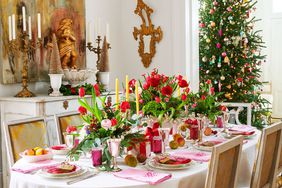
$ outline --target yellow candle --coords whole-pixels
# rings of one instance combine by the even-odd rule
[[[129,84],[127,83],[129,83],[128,79],[128,75],[126,75],[126,101],[129,101]]]
[[[136,80],[135,88],[136,102],[136,114],[139,115],[139,96],[138,87],[138,83]]]
[[[179,86],[178,88],[178,94],[179,98],[181,94],[181,90]]]
[[[115,84],[116,88],[115,86],[116,91],[116,110],[120,109],[119,108],[119,81],[117,77],[115,82],[116,86]]]

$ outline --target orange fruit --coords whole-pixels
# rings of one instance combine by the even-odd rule
[[[125,158],[125,164],[131,167],[136,167],[138,162],[135,156],[131,155],[127,155]]]
[[[187,128],[187,124],[184,124],[180,126],[180,130],[183,132],[185,132]]]
[[[28,149],[24,151],[24,155],[30,155],[28,156],[35,155],[35,153],[33,149]]]
[[[43,154],[48,154],[48,150],[44,149],[43,150]]]
[[[177,133],[178,134],[173,135],[173,140],[177,140],[178,138],[183,137],[181,135]]]
[[[213,131],[212,130],[210,127],[206,127],[204,131],[204,135],[209,136],[211,135]]]
[[[138,162],[140,163],[144,163],[146,161],[147,157],[143,154],[138,154],[137,157]]]
[[[181,137],[177,139],[177,142],[180,147],[183,147],[185,144],[185,139],[182,137]]]
[[[169,145],[171,149],[177,149],[178,147],[178,142],[174,140],[173,140],[169,142]]]
[[[35,155],[43,155],[44,149],[40,148],[35,151]]]

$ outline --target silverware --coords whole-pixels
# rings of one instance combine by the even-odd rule
[[[73,180],[66,182],[69,186],[70,185],[84,180],[88,179],[97,175],[99,173],[97,172],[93,173],[91,173],[87,175],[81,177],[74,180]]]

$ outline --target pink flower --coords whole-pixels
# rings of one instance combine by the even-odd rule
[[[78,110],[81,115],[85,115],[87,113],[87,109],[82,106],[81,105],[78,109]]]
[[[79,97],[81,97],[81,98],[85,96],[85,91],[84,87],[80,87],[82,88],[79,88]]]
[[[211,95],[214,95],[215,94],[214,87],[211,87],[210,90]]]
[[[205,94],[204,96],[203,94],[201,97],[202,100],[205,100],[206,98]]]
[[[219,43],[217,43],[216,46],[218,49],[221,48],[221,44]]]
[[[112,125],[112,124],[111,120],[107,119],[105,119],[101,121],[101,125],[104,129],[108,130]]]
[[[210,9],[210,14],[214,14],[215,10],[214,9]]]
[[[198,103],[194,103],[192,106],[192,108],[196,108],[197,104]]]
[[[143,104],[144,100],[143,102],[143,99],[139,99],[139,103],[142,104]]]
[[[99,88],[99,86],[100,85],[96,84],[93,86],[95,91],[95,94],[98,98],[101,94]]]
[[[162,102],[160,101],[162,100],[158,97],[155,97],[155,101],[158,103]]]
[[[182,94],[181,99],[183,101],[185,101],[187,98],[188,97],[184,94]]]
[[[232,10],[231,6],[230,8],[229,6],[227,9],[228,12],[231,12]]]
[[[76,126],[73,126],[71,125],[67,127],[66,132],[69,134],[73,132],[77,131],[77,130]]]
[[[113,126],[117,125],[117,120],[114,118],[112,118],[111,121],[111,126]]]
[[[148,83],[144,83],[143,86],[144,91],[145,90],[149,89],[150,85]]]
[[[226,52],[222,52],[222,56],[225,57],[227,56]]]
[[[200,28],[204,28],[205,26],[205,24],[204,23],[200,23],[199,26]]]
[[[217,0],[216,2],[215,0],[213,3],[214,6],[217,6],[218,4]]]
[[[166,97],[164,100],[166,101],[164,102],[169,102],[169,98]]]

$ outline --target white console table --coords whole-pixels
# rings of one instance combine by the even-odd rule
[[[3,136],[3,123],[11,121],[18,120],[35,117],[45,116],[48,129],[48,134],[51,146],[58,143],[55,143],[57,139],[54,116],[56,114],[60,114],[70,112],[76,112],[79,106],[78,100],[78,96],[63,96],[59,97],[41,96],[30,98],[24,98],[6,97],[0,98],[0,102],[1,106],[0,110],[1,112],[1,131],[2,161],[2,167],[1,171],[3,179],[3,188],[8,187],[9,173],[8,165],[5,153],[6,148],[5,145],[5,141]],[[115,96],[113,93],[109,93],[112,99],[112,102],[115,102]],[[86,96],[87,101],[91,103],[91,96]],[[1,180],[0,182],[0,188],[1,186]]]

